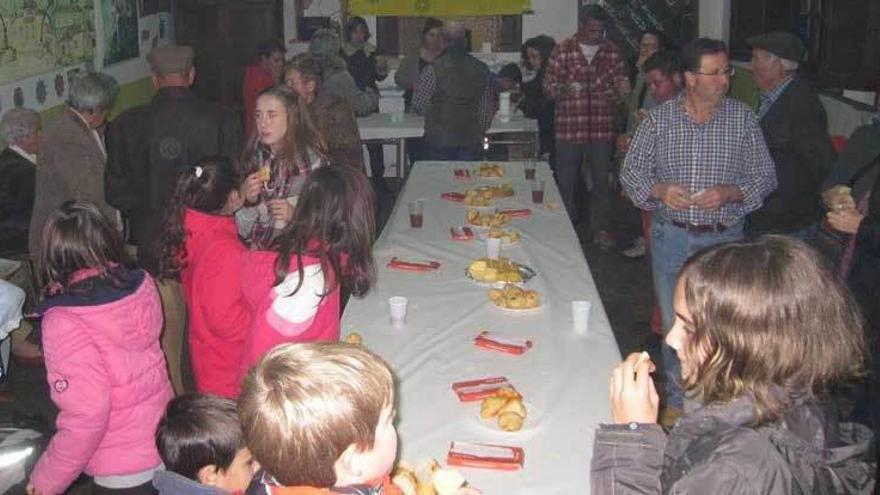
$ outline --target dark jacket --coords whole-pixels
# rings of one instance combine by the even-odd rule
[[[656,494],[768,494],[851,493],[870,494],[874,485],[873,466],[863,460],[872,444],[870,431],[862,426],[848,423],[835,426],[812,400],[800,401],[781,421],[757,428],[751,426],[756,418],[751,399],[744,397],[727,404],[703,406],[687,413],[666,437],[658,425],[602,425],[596,435],[591,470],[591,493],[599,495],[625,493]],[[831,471],[845,489],[829,488]]]
[[[185,477],[177,473],[163,470],[155,473],[152,482],[154,488],[158,491],[159,495],[225,495],[227,492],[211,486],[202,484],[198,482]]]
[[[377,67],[377,60],[375,52],[375,46],[369,43],[365,43],[361,46],[357,46],[350,43],[345,43],[341,50],[341,56],[345,59],[347,68],[359,89],[364,90],[369,87],[378,91],[377,82],[385,79],[388,74],[379,74]]]
[[[316,124],[323,136],[327,146],[328,158],[330,165],[347,165],[360,170],[364,170],[363,155],[358,126],[353,109],[348,102],[332,93],[321,91],[309,107]]]
[[[820,189],[834,162],[835,153],[827,132],[827,118],[819,99],[807,83],[795,77],[759,122],[776,169],[778,186],[764,201],[763,206],[749,216],[749,227],[754,234],[771,233],[790,233],[804,228],[819,221],[822,215]]]
[[[232,112],[216,104],[201,101],[188,88],[170,87],[160,89],[150,103],[127,110],[113,122],[108,133],[108,160],[106,176],[106,194],[108,202],[123,212],[130,219],[134,241],[139,246],[138,255],[140,265],[154,274],[158,267],[158,258],[150,240],[156,239],[161,231],[165,206],[171,201],[179,173],[205,156],[222,155],[235,160],[241,151],[242,134],[238,120]]]
[[[484,130],[482,126],[479,106],[489,82],[489,71],[486,65],[467,53],[462,53],[452,50],[448,51],[432,63],[436,76],[436,86],[425,114],[425,139],[436,146],[461,146],[478,144],[482,142]]]
[[[28,229],[32,213],[34,198],[36,169],[34,164],[17,152],[8,147],[0,153],[0,255],[20,254],[28,252]]]
[[[864,311],[869,324],[869,334],[873,343],[880,337],[880,174],[874,182],[869,200],[867,213],[860,224],[856,235],[852,266],[849,273],[849,285]],[[876,353],[873,358],[878,359]]]
[[[543,91],[543,80],[545,72],[542,68],[533,79],[521,85],[523,96],[520,105],[526,118],[537,119],[539,131],[540,149],[541,154],[552,152],[555,146],[554,124],[555,114],[555,101],[546,97]]]

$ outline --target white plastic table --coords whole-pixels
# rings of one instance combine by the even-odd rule
[[[589,492],[589,470],[594,432],[600,422],[610,421],[608,386],[611,370],[620,360],[619,350],[577,238],[546,164],[539,164],[538,176],[547,180],[545,200],[558,202],[559,209],[532,206],[530,181],[525,181],[521,162],[504,163],[508,177],[502,180],[454,181],[453,169],[474,163],[417,162],[387,226],[374,247],[379,276],[376,286],[364,299],[350,299],[342,319],[343,336],[355,331],[362,334],[365,345],[390,363],[398,379],[398,427],[402,458],[414,464],[426,457],[435,457],[443,464],[451,440],[518,446],[525,449],[525,468],[515,472],[462,468],[465,478],[488,495],[583,494]],[[467,207],[440,199],[441,192],[464,190],[477,184],[511,182],[517,194],[504,202],[504,206],[533,208],[532,217],[512,220],[508,227],[520,231],[524,237],[517,246],[504,248],[501,255],[534,268],[539,275],[526,286],[540,291],[544,306],[534,313],[513,313],[494,307],[487,297],[487,289],[468,280],[463,273],[472,260],[486,255],[482,241],[452,241],[449,228],[464,224]],[[453,382],[505,375],[522,394],[529,411],[523,431],[506,433],[479,417],[479,402],[461,404],[450,388]],[[520,357],[479,349],[471,341],[482,329],[532,339],[534,347]],[[394,255],[407,260],[435,260],[443,263],[438,272],[429,273],[391,271],[385,266]],[[571,300],[584,299],[593,302],[587,334],[577,336],[572,329]],[[389,324],[388,297],[400,294],[410,298],[406,326],[396,329]],[[424,228],[415,230],[409,227],[408,202],[418,198],[424,199]]]
[[[395,146],[397,153],[397,177],[405,177],[407,172],[406,161],[406,139],[424,137],[424,116],[408,113],[402,114],[399,121],[395,122],[391,114],[375,113],[357,119],[361,142],[379,142]],[[516,133],[527,133],[531,135],[531,141],[508,140],[504,141],[494,139],[490,142],[497,144],[530,144],[535,155],[540,148],[537,120],[528,118],[516,113],[504,119],[496,115],[493,119],[492,125],[487,131],[487,136],[497,136],[501,134]]]

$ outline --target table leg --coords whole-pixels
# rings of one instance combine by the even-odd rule
[[[407,157],[406,150],[406,138],[399,138],[397,146],[398,151],[398,155],[399,171],[398,175],[403,181],[408,174],[407,170],[406,157]]]

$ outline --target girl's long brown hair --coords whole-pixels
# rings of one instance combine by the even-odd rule
[[[86,202],[67,201],[49,215],[42,231],[42,241],[38,266],[39,278],[44,290],[48,294],[67,291],[71,284],[71,276],[79,270],[96,268],[103,277],[110,277],[113,266],[127,261],[123,249],[121,236],[108,220],[94,204]]]
[[[752,397],[755,405],[758,424],[777,419],[798,395],[812,394],[825,385],[855,376],[861,370],[864,348],[861,316],[847,290],[821,262],[814,251],[801,242],[780,236],[765,236],[756,241],[727,244],[698,253],[683,266],[679,279],[684,289],[685,304],[691,315],[694,332],[687,348],[690,355],[704,355],[705,359],[685,381],[685,388],[704,403],[727,402],[745,395]]]
[[[375,277],[375,268],[372,250],[375,228],[375,198],[373,190],[363,173],[346,166],[321,167],[309,174],[295,210],[294,218],[276,241],[279,254],[275,264],[276,285],[281,283],[289,273],[290,262],[295,256],[298,266],[299,282],[293,293],[300,289],[304,280],[303,255],[319,258],[326,282],[326,296],[340,284],[356,296],[364,295],[370,288]]]
[[[179,174],[171,203],[165,208],[163,233],[156,240],[158,248],[156,252],[161,253],[159,263],[159,277],[163,279],[176,278],[182,268],[187,254],[185,244],[187,235],[184,223],[185,212],[187,208],[210,214],[218,213],[224,208],[231,192],[240,186],[240,179],[235,167],[227,157],[213,156],[204,158]]]
[[[327,157],[327,147],[325,138],[311,117],[308,107],[305,102],[300,99],[292,89],[284,85],[280,85],[265,89],[259,94],[258,99],[265,96],[270,96],[276,98],[284,105],[287,115],[287,130],[283,144],[277,156],[281,163],[291,168],[290,172],[294,175],[301,173],[295,163],[307,163],[311,161],[308,155],[310,151],[322,157]],[[259,135],[259,131],[255,126],[241,157],[242,174],[246,175],[255,172],[260,165],[254,158],[262,145]]]

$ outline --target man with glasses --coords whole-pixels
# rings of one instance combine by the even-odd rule
[[[747,105],[726,96],[734,69],[729,63],[726,46],[722,41],[700,38],[686,45],[680,54],[685,92],[650,111],[635,132],[621,175],[621,180],[628,197],[641,209],[654,211],[651,228],[652,266],[656,296],[660,304],[664,331],[668,331],[674,322],[673,297],[678,271],[689,256],[698,250],[712,245],[743,239],[743,217],[761,206],[764,198],[776,187],[775,170],[755,114]],[[680,378],[680,365],[674,350],[663,344],[663,364],[666,375],[667,415],[660,420],[670,423],[683,406],[682,394],[677,382]]]
[[[835,153],[827,132],[827,119],[825,111],[817,96],[807,83],[795,75],[804,51],[803,43],[796,35],[785,32],[772,32],[747,39],[752,49],[752,64],[753,76],[761,97],[758,116],[763,134],[775,164],[779,187],[765,201],[764,205],[748,217],[747,228],[751,236],[772,233],[791,235],[805,241],[815,238],[823,211],[819,199],[821,185],[828,175],[835,158]]]

